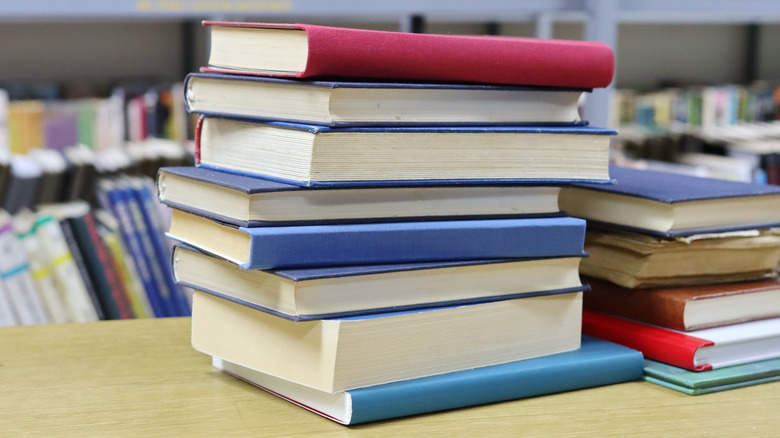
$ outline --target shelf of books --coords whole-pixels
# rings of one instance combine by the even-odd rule
[[[645,166],[669,171],[741,181],[775,184],[780,184],[780,170],[778,156],[780,148],[780,88],[771,82],[760,82],[748,86],[734,85],[678,87],[649,92],[617,90],[612,101],[613,113],[612,123],[620,132],[614,144],[616,160],[641,160]]]
[[[125,84],[111,88],[105,93],[72,95],[73,89],[56,85],[3,84],[0,88],[0,203],[2,209],[2,252],[0,290],[1,325],[19,325],[92,321],[111,319],[189,315],[189,306],[185,291],[174,283],[169,268],[170,247],[163,235],[168,213],[157,200],[153,179],[159,166],[192,162],[185,147],[187,136],[187,118],[181,98],[181,85],[169,86]]]

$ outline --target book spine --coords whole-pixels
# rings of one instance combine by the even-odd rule
[[[424,222],[286,227],[280,232],[274,228],[240,229],[251,234],[250,262],[241,264],[243,269],[271,269],[285,267],[301,267],[381,264],[386,263],[531,258],[574,256],[582,256],[585,230],[585,221],[562,216],[561,218]]]
[[[123,240],[136,267],[148,300],[153,310],[153,316],[158,317],[170,316],[163,302],[157,287],[155,279],[152,273],[151,260],[147,258],[140,238],[140,232],[136,227],[127,200],[123,197],[121,189],[113,184],[101,186],[102,195],[106,203],[118,221]]]
[[[93,308],[98,320],[106,320],[106,315],[101,304],[100,298],[90,276],[85,259],[78,244],[78,238],[73,228],[73,223],[68,219],[60,221],[60,225],[63,235],[71,254],[74,265],[83,283],[89,303]]]
[[[352,399],[352,415],[350,425],[406,416],[499,402],[638,380],[642,377],[642,355],[632,350],[609,355],[594,355],[583,360],[560,364],[551,363],[547,366],[530,367],[525,373],[499,372],[491,374],[485,369],[480,376],[469,378],[458,378],[458,374],[434,376],[417,385],[413,381],[349,391]]]
[[[47,264],[45,256],[42,253],[44,250],[38,242],[37,227],[33,224],[30,229],[18,234],[21,243],[25,250],[30,266],[31,274],[33,279],[37,285],[49,314],[52,323],[63,323],[70,322],[66,304],[62,301],[56,286],[51,268]]]
[[[79,271],[60,224],[53,216],[42,216],[35,221],[40,240],[38,241],[43,249],[41,253],[46,255],[48,264],[50,268],[62,302],[66,304],[70,322],[87,322],[99,320],[99,316],[86,287],[85,280]]]
[[[136,318],[145,318],[152,317],[154,313],[149,302],[138,274],[134,263],[131,257],[127,252],[122,243],[120,238],[116,232],[112,231],[102,233],[102,238],[111,254],[121,280],[124,284],[132,311]]]
[[[0,279],[4,284],[21,324],[26,325],[41,324],[49,322],[49,317],[31,278],[29,265],[24,250],[13,231],[12,224],[8,222],[0,228]]]
[[[169,291],[169,300],[168,307],[173,310],[177,316],[189,316],[191,312],[190,307],[183,292],[174,279],[171,263],[171,251],[164,241],[164,227],[160,222],[159,214],[154,203],[155,202],[147,185],[141,180],[137,180],[131,183],[130,191],[138,205],[141,215],[138,219],[144,222],[146,229],[146,233],[149,237],[157,263],[161,270],[161,275],[166,287]]]
[[[94,248],[99,261],[99,266],[102,266],[106,282],[109,287],[110,295],[106,297],[106,301],[111,301],[116,309],[116,316],[120,319],[128,319],[134,316],[128,301],[127,293],[120,279],[113,260],[99,235],[94,219],[91,213],[87,212],[84,218],[87,232]]]
[[[590,281],[591,289],[584,298],[583,306],[587,309],[600,312],[637,320],[677,330],[683,331],[687,329],[684,322],[684,308],[686,304],[685,296],[676,296],[669,294],[659,294],[652,290],[640,289],[617,289],[617,286],[600,281]]]
[[[10,326],[14,326],[19,324],[18,319],[14,311],[11,299],[8,295],[7,291],[1,281],[0,284],[0,327]]]
[[[698,348],[713,345],[711,341],[694,337],[670,330],[604,314],[585,310],[583,314],[583,323],[582,330],[583,334],[599,338],[641,351],[645,357],[665,363],[694,371],[704,371],[712,368],[709,364],[694,366],[694,356]]]

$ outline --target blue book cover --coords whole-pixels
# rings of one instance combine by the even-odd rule
[[[776,358],[699,372],[692,371],[645,358],[644,369],[644,380],[690,395],[700,395],[780,380],[780,358]]]
[[[162,280],[169,291],[169,302],[167,307],[177,316],[188,316],[192,313],[189,304],[181,288],[175,283],[170,263],[171,251],[164,239],[164,228],[160,222],[159,213],[156,209],[155,201],[148,186],[142,180],[133,180],[128,182],[129,195],[133,197],[138,206],[141,214],[138,220],[143,220],[145,229],[152,246],[156,263],[160,267]]]
[[[177,245],[173,252],[174,275],[179,283],[233,302],[287,319],[295,321],[341,318],[361,315],[480,303],[484,302],[588,291],[590,287],[581,283],[578,274],[579,257],[538,259],[460,261],[452,262],[404,263],[377,265],[265,270],[240,270],[231,262],[206,254],[186,245]],[[230,277],[232,281],[223,281],[204,278],[201,273],[207,270],[213,278]],[[262,289],[255,284],[264,284]]]
[[[303,187],[259,177],[253,177],[194,166],[160,168],[157,183],[159,201],[168,206],[196,214],[209,216],[219,221],[245,227],[312,224],[438,220],[562,216],[557,203],[561,183],[549,182],[532,186],[512,184],[405,187],[398,185],[392,187],[370,188]],[[220,203],[212,202],[215,196],[220,196]]]
[[[512,400],[638,380],[642,377],[643,360],[640,352],[618,345],[583,335],[580,349],[573,351],[497,365],[372,386],[331,394],[294,384],[215,357],[213,363],[215,367],[261,388],[284,399],[341,424],[356,424]]]
[[[573,216],[586,219],[602,227],[613,228],[664,237],[672,237],[706,233],[716,233],[749,229],[774,227],[780,225],[780,187],[776,186],[693,176],[659,171],[610,166],[610,176],[616,184],[575,183],[561,192],[560,208]]]
[[[448,125],[497,125],[520,124],[547,125],[584,125],[577,112],[577,103],[580,95],[590,89],[479,84],[349,81],[307,80],[202,72],[187,74],[184,82],[185,104],[189,112],[210,116],[227,117],[240,116],[260,121],[275,120],[335,127],[403,125],[409,126]],[[279,98],[295,102],[301,102],[301,109],[286,111],[273,103]],[[327,95],[328,108],[317,111],[322,105],[323,94]],[[258,102],[250,107],[236,101],[241,99]],[[428,106],[420,105],[420,101],[427,101]],[[535,105],[536,111],[528,110]]]
[[[102,203],[117,219],[123,240],[137,268],[138,273],[155,317],[175,316],[175,312],[169,308],[163,295],[164,291],[160,291],[155,277],[152,270],[155,269],[159,270],[159,266],[148,256],[142,240],[141,229],[137,226],[126,191],[122,190],[114,181],[105,180],[100,184],[99,195]]]
[[[234,262],[244,269],[270,269],[290,267],[314,267],[418,262],[579,256],[584,252],[585,220],[567,217],[411,222],[403,222],[272,227],[235,227],[175,209],[167,235],[173,239]]]

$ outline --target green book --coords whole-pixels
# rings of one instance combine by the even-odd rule
[[[727,390],[780,380],[780,358],[774,358],[745,364],[698,372],[691,371],[648,359],[644,360],[644,380],[691,395],[698,395]]]

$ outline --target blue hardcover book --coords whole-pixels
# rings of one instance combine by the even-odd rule
[[[599,223],[604,226],[621,228],[641,233],[668,237],[780,226],[780,187],[775,186],[698,177],[657,171],[611,166],[610,175],[617,182],[613,185],[589,184],[576,184],[561,191],[560,208],[571,215]]]
[[[256,177],[251,177],[191,166],[161,168],[158,173],[157,183],[159,200],[167,206],[210,217],[239,226],[266,226],[358,222],[471,219],[478,218],[562,216],[558,206],[559,185],[478,185],[358,188],[307,188]]]
[[[576,89],[475,84],[362,82],[295,80],[260,76],[232,75],[213,73],[190,73],[185,79],[185,101],[188,111],[210,116],[236,116],[261,120],[278,120],[327,126],[414,125],[555,124],[583,124],[578,113],[578,99],[586,89]]]
[[[695,372],[645,358],[644,373],[644,380],[690,395],[699,395],[728,390],[780,380],[780,358],[776,358],[706,371]]]
[[[336,128],[281,122],[263,122],[238,118],[200,117],[196,129],[196,162],[198,166],[254,176],[261,176],[302,186],[369,186],[518,183],[531,184],[572,181],[589,182],[607,182],[610,140],[616,131],[586,126],[445,126],[362,127]]]
[[[580,256],[583,252],[586,221],[569,217],[380,223],[319,225],[276,227],[236,227],[179,210],[173,210],[168,236],[175,240],[234,262],[244,269],[271,269],[289,267],[314,267],[419,262]]]
[[[108,180],[101,180],[99,194],[102,204],[117,218],[122,237],[131,256],[136,264],[137,270],[155,317],[175,316],[175,312],[169,306],[167,301],[163,295],[165,291],[160,290],[153,270],[159,271],[159,265],[148,255],[142,239],[141,229],[136,225],[136,218],[131,207],[127,192],[120,187],[117,182]]]
[[[183,244],[174,247],[172,263],[175,277],[179,283],[243,305],[294,321],[340,318],[360,315],[479,303],[483,302],[585,291],[590,288],[580,281],[578,268],[581,257],[570,257],[512,260],[488,260],[453,262],[399,263],[380,265],[264,270],[242,270],[233,263],[204,253]]]
[[[638,351],[583,335],[580,349],[568,352],[496,365],[332,393],[323,392],[281,379],[214,357],[212,362],[215,367],[261,388],[279,397],[336,422],[349,425],[518,399],[638,380],[642,375],[642,355]]]
[[[127,181],[127,189],[138,206],[141,216],[138,220],[143,220],[145,229],[152,246],[155,260],[161,271],[161,280],[169,292],[168,296],[169,300],[168,307],[176,316],[188,316],[192,313],[189,304],[181,288],[175,283],[170,262],[171,258],[171,250],[165,241],[164,227],[160,222],[159,211],[156,210],[155,200],[152,196],[150,189],[144,181],[139,179],[132,179]]]

